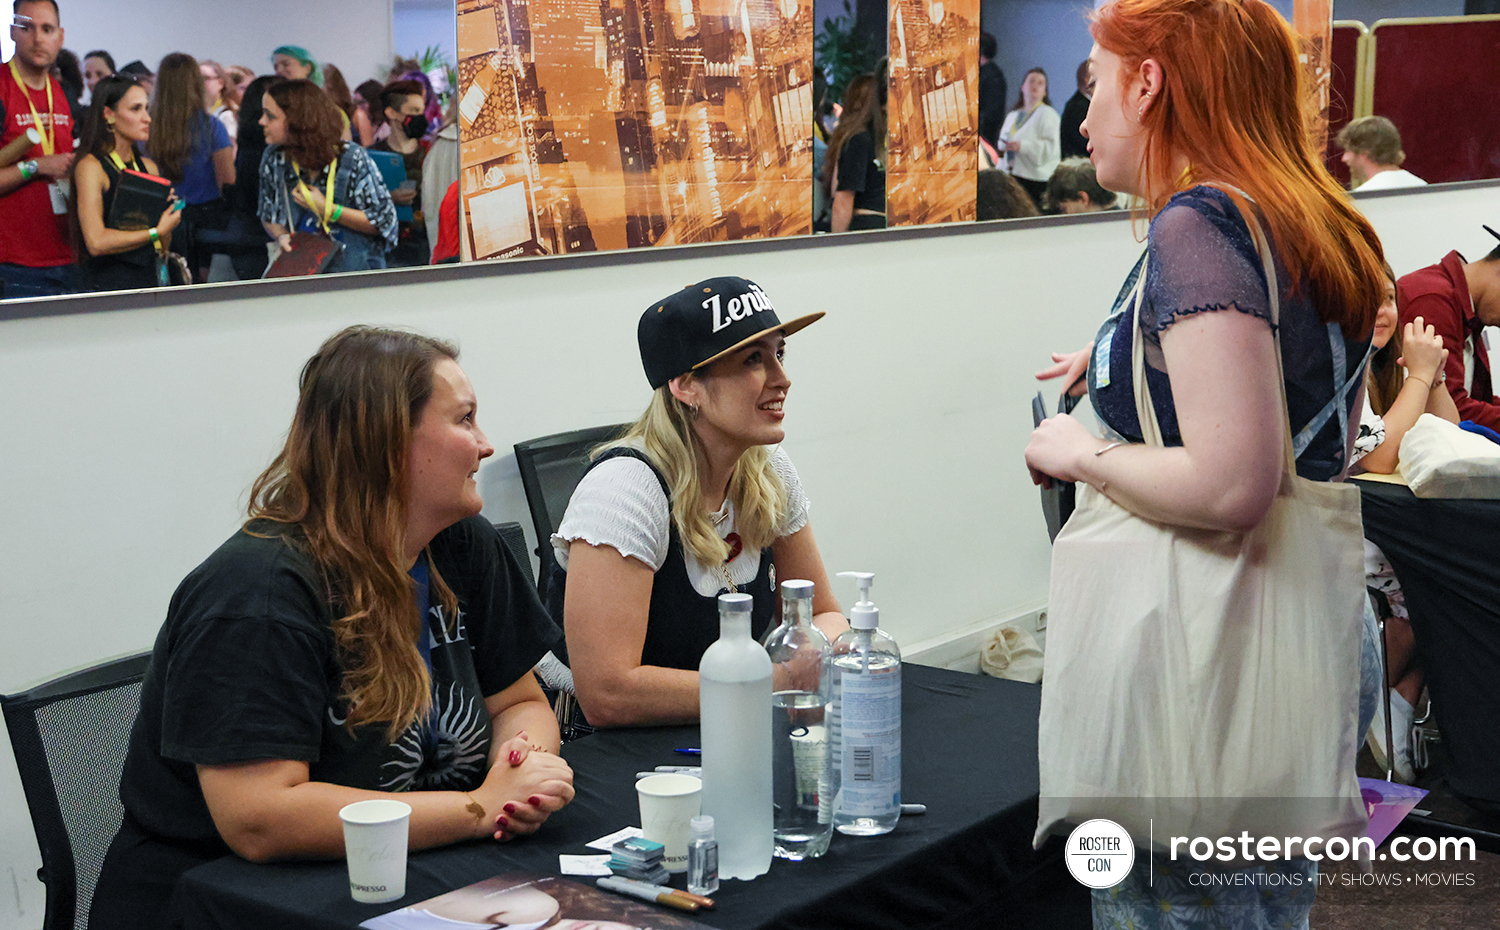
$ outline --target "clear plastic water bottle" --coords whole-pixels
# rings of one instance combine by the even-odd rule
[[[793,861],[824,855],[832,835],[831,805],[819,805],[820,792],[826,791],[830,783],[828,740],[825,716],[828,693],[826,664],[832,647],[823,632],[812,624],[814,583],[809,580],[789,580],[782,583],[782,623],[765,636],[766,651],[784,682],[773,694],[773,750],[774,854]]]
[[[832,648],[829,716],[834,724],[834,780],[837,790],[833,803],[833,824],[838,831],[851,836],[876,835],[892,831],[900,817],[901,769],[901,664],[899,648],[891,637],[878,629],[878,610],[869,599],[871,573],[839,573],[856,577],[861,589],[861,599],[850,612],[851,629],[839,637]]]
[[[769,870],[773,847],[772,802],[772,664],[765,649],[750,637],[752,598],[743,594],[724,594],[719,597],[721,638],[706,650],[700,664],[700,719],[702,779],[702,813],[713,817],[719,848],[719,874],[722,879],[750,880]]]

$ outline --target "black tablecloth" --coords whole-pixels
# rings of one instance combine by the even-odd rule
[[[1500,501],[1420,499],[1404,486],[1372,481],[1361,481],[1365,535],[1388,557],[1404,592],[1415,639],[1417,659],[1424,668],[1442,738],[1451,761],[1446,776],[1453,789],[1467,797],[1500,803],[1500,634]]]
[[[719,906],[696,919],[722,929],[959,928],[994,925],[1052,927],[1089,926],[1088,892],[1067,875],[1056,840],[1038,853],[1030,848],[1036,822],[1038,686],[912,665],[903,669],[903,800],[927,804],[926,816],[903,818],[891,834],[863,839],[835,834],[829,853],[820,859],[796,863],[776,859],[769,873],[751,882],[725,881],[716,897]],[[639,820],[633,775],[659,764],[684,764],[674,748],[698,745],[696,726],[603,731],[565,745],[562,753],[574,767],[577,798],[532,837],[505,844],[477,842],[411,854],[406,897],[385,905],[361,905],[350,900],[344,863],[255,865],[231,856],[192,870],[182,879],[175,904],[190,930],[276,927],[280,930],[348,930],[368,918],[510,870],[558,872],[558,855],[597,853],[583,844]]]

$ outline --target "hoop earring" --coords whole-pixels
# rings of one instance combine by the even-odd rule
[[[115,120],[110,119],[106,119],[105,121],[108,129],[112,131],[114,130],[116,125]]]
[[[701,411],[699,405],[695,403],[690,403],[688,406],[691,419],[695,420],[699,418]]]

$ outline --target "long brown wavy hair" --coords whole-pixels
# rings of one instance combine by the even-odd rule
[[[183,172],[197,142],[203,144],[205,132],[212,132],[212,126],[206,122],[205,88],[198,62],[190,54],[172,53],[163,58],[159,66],[151,109],[152,124],[146,151],[155,161],[162,175],[175,182],[183,180]]]
[[[341,152],[343,123],[337,105],[321,87],[309,80],[288,80],[271,84],[266,92],[286,116],[286,141],[283,147],[287,154],[301,166],[314,172],[333,162]]]
[[[879,85],[874,74],[865,74],[854,78],[845,89],[842,100],[843,110],[829,143],[829,147],[824,159],[822,183],[831,196],[834,189],[839,158],[848,139],[862,131],[868,131],[872,137],[876,159],[883,160],[886,153],[887,116],[879,97]]]
[[[251,487],[247,529],[259,536],[268,534],[253,521],[269,521],[287,526],[286,540],[309,554],[320,571],[336,618],[332,623],[350,728],[376,721],[387,722],[391,741],[431,709],[431,679],[417,644],[425,619],[417,615],[414,583],[404,559],[409,449],[413,432],[432,393],[434,367],[444,359],[457,360],[457,348],[436,339],[404,331],[353,326],[331,336],[302,368],[296,413],[282,450]],[[456,598],[431,565],[429,589],[448,617],[455,617]]]
[[[1398,320],[1397,325],[1386,345],[1372,354],[1367,370],[1367,394],[1372,411],[1379,415],[1384,415],[1394,403],[1405,381],[1405,369],[1396,362],[1403,355],[1403,343],[1402,328]],[[1383,262],[1384,280],[1394,287],[1396,279],[1393,269],[1387,262]]]
[[[1324,323],[1338,323],[1347,337],[1368,337],[1381,299],[1381,244],[1374,230],[1329,172],[1309,130],[1314,110],[1312,90],[1299,57],[1299,41],[1279,13],[1262,0],[1115,0],[1094,12],[1091,31],[1098,45],[1120,56],[1123,74],[1133,73],[1148,57],[1162,65],[1163,86],[1141,120],[1147,141],[1142,168],[1147,209],[1154,216],[1174,194],[1201,182],[1231,185],[1243,191],[1225,190],[1242,214],[1249,209],[1246,194],[1266,221],[1270,238],[1293,282],[1310,281],[1310,298]],[[1179,176],[1173,166],[1178,155],[1187,159],[1188,170]]]

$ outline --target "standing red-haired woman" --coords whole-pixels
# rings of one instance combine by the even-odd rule
[[[1235,777],[1222,762],[1284,735],[1303,681],[1238,648],[1246,629],[1227,628],[1217,644],[1196,642],[1182,619],[1197,607],[1157,593],[1170,562],[1103,565],[1087,579],[1063,570],[1066,536],[1086,533],[1096,512],[1153,524],[1177,539],[1215,540],[1271,563],[1252,542],[1277,529],[1267,518],[1280,495],[1351,503],[1334,482],[1347,471],[1360,379],[1383,282],[1379,239],[1327,171],[1306,130],[1304,81],[1295,37],[1279,14],[1262,0],[1116,0],[1093,14],[1091,63],[1096,87],[1083,128],[1101,186],[1142,199],[1150,218],[1146,252],[1093,346],[1059,356],[1038,378],[1083,376],[1109,435],[1099,439],[1066,414],[1048,419],[1033,433],[1025,455],[1035,479],[1079,481],[1079,508],[1056,542],[1052,591],[1100,586],[1100,601],[1153,604],[1159,636],[1091,674],[1141,709],[1137,719],[1170,722],[1153,741],[1104,726],[1078,757],[1147,781],[1172,759],[1192,758],[1198,799],[1231,795]],[[1095,925],[1156,926],[1168,909],[1179,920],[1186,904],[1206,916],[1237,904],[1248,911],[1246,926],[1306,926],[1317,866],[1308,858],[1285,858],[1252,867],[1244,883],[1201,882],[1196,859],[1148,855],[1145,849],[1121,884],[1095,895]],[[1324,773],[1338,770],[1339,809],[1362,821],[1353,768],[1360,604],[1357,494],[1350,537],[1335,555],[1342,573],[1351,565],[1356,575],[1348,597],[1326,606],[1329,652],[1311,658],[1353,670],[1333,704],[1301,711],[1336,718],[1348,732],[1308,753]],[[1242,729],[1201,732],[1217,706],[1184,707],[1169,696],[1184,683],[1156,673],[1161,656],[1186,650],[1201,659],[1199,683],[1229,691],[1280,673],[1281,699]],[[1053,732],[1068,731],[1070,712],[1092,720],[1093,710],[1055,706],[1062,692],[1043,697],[1043,835],[1058,824],[1045,813],[1047,795],[1096,795],[1073,784],[1047,784]],[[1049,634],[1048,681],[1069,659],[1054,649],[1059,624],[1054,613]],[[1121,617],[1097,615],[1075,618],[1098,635]],[[1265,794],[1297,796],[1302,783],[1290,777]],[[1295,611],[1265,614],[1259,627],[1270,628]]]

